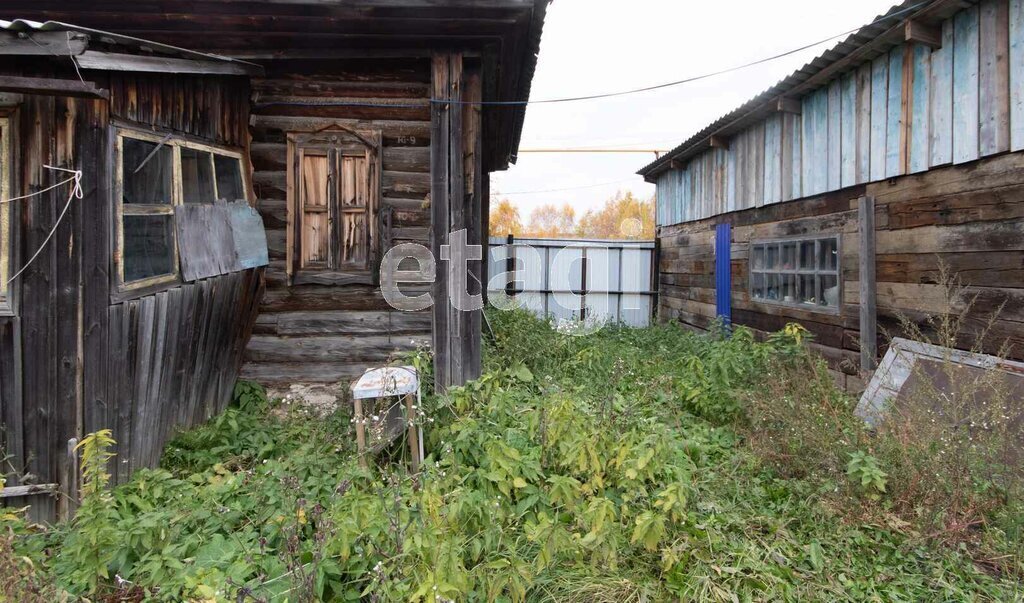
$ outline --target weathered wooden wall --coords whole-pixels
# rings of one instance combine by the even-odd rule
[[[15,317],[0,317],[0,401],[4,425],[4,448],[18,474],[31,474],[34,483],[61,483],[63,493],[74,495],[75,473],[67,453],[68,440],[109,427],[118,443],[115,477],[122,481],[132,469],[157,464],[163,445],[176,427],[191,426],[225,407],[241,362],[242,349],[254,322],[262,269],[252,269],[191,284],[176,285],[160,293],[118,303],[112,299],[112,178],[110,128],[112,118],[155,126],[234,146],[246,146],[249,87],[243,81],[196,77],[120,74],[96,77],[97,84],[111,90],[110,101],[24,95],[17,107],[15,196],[43,189],[64,177],[43,168],[44,164],[82,170],[84,199],[75,200],[47,246],[16,283],[19,310]],[[21,232],[16,267],[42,246],[69,194],[66,186],[18,203],[16,227]],[[69,498],[34,497],[6,502],[32,505],[35,518],[50,519],[67,509]],[[11,73],[30,68],[22,63],[0,66],[0,71]],[[10,474],[8,484],[18,484],[17,475]]]
[[[976,296],[962,345],[970,346],[991,313],[1004,304],[983,349],[994,354],[1003,342],[1009,342],[1011,358],[1024,359],[1024,153],[1010,153],[961,165],[935,169],[885,182],[855,186],[793,202],[777,204],[661,228],[661,260],[660,317],[702,330],[715,319],[714,256],[714,226],[725,221],[732,224],[732,287],[733,323],[768,332],[780,329],[788,322],[799,322],[815,335],[814,347],[824,355],[840,380],[851,389],[859,389],[859,246],[857,200],[862,194],[875,197],[877,307],[879,328],[898,333],[898,315],[906,316],[928,331],[927,316],[946,311],[943,288],[936,284],[940,259],[958,276],[966,287],[953,306],[960,311]],[[750,240],[806,235],[815,236],[833,233],[841,235],[843,302],[838,315],[751,301],[748,282]]]
[[[941,23],[941,49],[914,42],[897,46],[803,96],[798,113],[779,112],[729,138],[728,149],[713,148],[658,176],[658,225],[669,225],[810,196],[952,164],[961,164],[1008,151],[1024,149],[1024,0],[982,0]]]
[[[249,348],[244,375],[270,385],[297,382],[337,383],[358,376],[366,367],[385,361],[391,353],[428,341],[430,331],[429,315],[401,316],[387,305],[378,288],[368,284],[288,286],[286,270],[287,186],[287,132],[313,132],[334,125],[381,131],[383,141],[381,210],[383,219],[382,243],[385,247],[410,241],[429,247],[430,137],[430,59],[367,59],[261,60],[267,74],[253,82],[252,155],[254,189],[267,232],[271,263],[267,272],[267,294],[262,307],[258,331]],[[296,345],[294,325],[301,321],[304,345]]]

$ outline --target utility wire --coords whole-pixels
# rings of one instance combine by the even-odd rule
[[[586,185],[552,189],[528,191],[516,191],[504,193],[491,193],[490,196],[495,197],[500,197],[512,195],[523,195],[547,193],[596,188],[632,182],[636,182],[636,178],[630,178],[617,181]]]
[[[652,91],[681,85],[715,77],[774,61],[812,48],[839,38],[857,33],[865,27],[876,25],[912,12],[928,4],[932,0],[927,0],[879,18],[866,25],[845,31],[787,51],[728,68],[678,80],[644,87],[612,92],[579,96],[535,100],[495,101],[466,101],[451,99],[432,98],[415,103],[382,103],[347,101],[327,101],[319,102],[297,101],[268,101],[264,103],[257,103],[257,107],[280,106],[331,106],[422,109],[429,104],[443,104],[485,106],[523,106],[535,104],[548,104],[563,103],[610,98]]]

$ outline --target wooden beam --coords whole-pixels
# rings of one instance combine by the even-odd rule
[[[0,55],[37,55],[48,56],[81,55],[86,49],[89,39],[88,35],[77,32],[53,31],[55,32],[9,32],[5,35],[0,35]]]
[[[42,484],[4,487],[0,492],[0,499],[37,495],[53,495],[58,491],[59,485],[52,483],[50,484]]]
[[[46,78],[21,77],[6,76],[0,79],[0,91],[42,95],[47,96],[62,96],[109,99],[109,91],[98,88],[91,82],[84,82],[77,80]]]
[[[777,112],[789,113],[798,115],[802,113],[802,102],[796,98],[784,96],[781,96],[776,99],[775,108]]]
[[[927,45],[933,49],[937,49],[942,47],[942,37],[941,28],[936,26],[926,24],[916,20],[908,20],[904,26],[904,41],[912,43],[919,43]]]
[[[234,61],[198,60],[125,54],[96,51],[85,51],[77,60],[80,68],[113,71],[151,72],[168,73],[186,73],[210,75],[262,75],[262,68],[258,66]]]
[[[727,137],[718,135],[711,135],[709,138],[709,146],[712,148],[729,149],[729,140]]]
[[[876,276],[875,247],[875,203],[873,197],[865,196],[858,199],[860,249],[859,262],[859,298],[860,356],[861,372],[873,371],[876,366],[877,350]]]
[[[674,170],[677,169],[684,169],[687,163],[679,161],[675,159],[670,159],[668,164],[669,168]]]

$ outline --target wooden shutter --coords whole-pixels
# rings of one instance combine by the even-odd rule
[[[300,153],[300,192],[299,196],[301,221],[300,250],[301,268],[327,268],[331,254],[331,225],[330,214],[331,180],[330,165],[327,153],[306,150]]]
[[[339,156],[340,169],[339,202],[340,226],[338,268],[367,269],[371,242],[370,234],[371,212],[369,181],[369,164],[365,155],[346,155]]]

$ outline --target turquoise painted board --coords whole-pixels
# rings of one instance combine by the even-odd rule
[[[730,149],[735,158],[736,185],[735,183],[736,209],[743,209],[751,206],[749,200],[751,187],[750,176],[748,166],[748,157],[746,150],[748,134],[746,130],[739,133],[731,142]]]
[[[928,170],[930,157],[929,144],[929,130],[930,118],[929,113],[931,48],[922,44],[916,44],[912,46],[913,58],[911,113],[909,159],[909,168],[911,173]]]
[[[982,0],[979,9],[979,116],[980,120],[979,135],[979,151],[981,156],[1004,152],[1010,148],[1009,133],[1009,84],[1008,61],[1008,7],[1007,0]]]
[[[857,143],[856,138],[856,111],[857,89],[856,72],[851,72],[842,76],[840,86],[841,90],[839,116],[840,114],[840,128],[839,135],[841,172],[840,177],[840,185],[844,187],[856,184]]]
[[[776,203],[782,199],[781,151],[782,147],[782,114],[778,113],[769,117],[765,123],[765,144],[764,191],[764,204]]]
[[[890,51],[889,55],[888,78],[888,89],[886,119],[885,177],[893,177],[901,175],[904,171],[901,162],[901,147],[903,143],[902,105],[904,46],[898,46]]]
[[[750,154],[750,163],[752,168],[753,196],[750,206],[762,205],[765,193],[764,182],[765,156],[765,125],[762,123],[756,125],[751,128],[752,139],[748,145],[748,151]]]
[[[1016,151],[1024,149],[1024,0],[1009,0],[1008,22],[1009,26],[1009,71],[1011,150]]]
[[[888,85],[888,56],[883,56],[874,60],[872,64],[872,93],[871,116],[870,167],[870,175],[869,180],[880,180],[885,178],[886,140]]]
[[[953,65],[954,42],[952,20],[945,20],[942,26],[942,47],[933,51],[931,57],[929,142],[930,146],[930,166],[944,165],[953,162]]]
[[[979,105],[978,74],[979,62],[978,7],[971,7],[961,11],[953,17],[954,37],[953,73],[953,163],[961,163],[978,159]]]
[[[827,162],[826,190],[835,190],[841,188],[841,157],[842,149],[841,144],[842,140],[841,133],[841,90],[840,79],[835,79],[827,86],[827,132],[826,136]]]
[[[737,208],[736,193],[737,176],[736,165],[736,154],[731,147],[728,152],[728,160],[726,179],[726,189],[727,205],[728,211],[735,211]]]
[[[783,113],[780,122],[780,180],[781,200],[789,200],[793,198],[793,190],[794,180],[799,176],[800,166],[794,163],[793,151],[795,132],[799,127],[799,116],[789,113]]]
[[[692,186],[691,179],[692,177],[688,168],[682,172],[681,190],[681,195],[683,202],[685,221],[691,221],[695,219],[695,214],[692,199]]]
[[[793,168],[791,171],[792,177],[790,198],[799,198],[803,196],[803,187],[802,154],[803,142],[802,144],[803,133],[802,124],[804,120],[802,116],[789,115],[792,127],[790,129],[791,136],[790,145],[792,156],[792,162]]]
[[[855,109],[856,117],[856,167],[855,182],[859,184],[868,181],[870,176],[871,126],[872,76],[872,63],[866,63],[856,70],[856,105]]]

